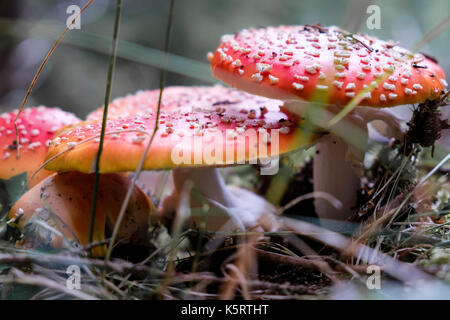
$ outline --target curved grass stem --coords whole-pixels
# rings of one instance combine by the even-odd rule
[[[126,195],[119,213],[118,218],[115,224],[105,259],[107,261],[110,259],[114,245],[115,241],[117,237],[120,226],[124,216],[136,182],[141,172],[151,146],[158,128],[159,119],[162,96],[164,88],[166,73],[168,59],[168,55],[172,25],[173,17],[174,6],[175,0],[171,0],[170,3],[168,21],[166,32],[165,44],[164,49],[165,54],[164,65],[161,72],[160,83],[160,92],[159,96],[154,129],[151,137],[141,158],[130,185]]]
[[[18,128],[17,121],[26,104],[31,93],[43,69],[56,48],[57,48],[70,28],[86,9],[92,4],[94,0],[89,0],[66,28],[59,36],[58,38],[41,63],[37,71],[30,84],[26,94],[18,111],[14,120],[14,124],[17,147],[20,145]],[[20,148],[16,148],[16,157],[19,158],[20,156]]]
[[[110,61],[108,70],[106,90],[104,105],[102,124],[99,146],[96,159],[95,166],[95,174],[93,190],[91,213],[90,219],[89,236],[89,243],[91,243],[93,238],[93,233],[96,210],[100,176],[100,160],[103,147],[106,128],[106,123],[109,103],[114,72],[116,61],[119,34],[120,20],[122,5],[122,0],[117,0],[113,35],[113,39],[112,52],[110,57]]]

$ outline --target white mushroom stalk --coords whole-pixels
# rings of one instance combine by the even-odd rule
[[[362,107],[357,107],[339,122],[332,126],[328,125],[329,121],[341,110],[335,106],[324,107],[295,101],[290,101],[284,106],[291,111],[303,114],[313,123],[323,129],[328,130],[330,134],[323,136],[316,144],[316,152],[313,169],[314,191],[325,192],[339,200],[343,205],[339,207],[334,206],[324,198],[316,198],[314,203],[316,212],[320,219],[345,220],[350,216],[357,203],[357,193],[361,186],[360,180],[365,153],[368,142],[368,125],[371,121],[378,120],[383,121],[388,126],[386,132],[391,136],[399,140],[403,138],[405,132],[399,120],[391,113],[385,110]]]
[[[339,137],[329,134],[320,139],[316,146],[316,155],[314,156],[313,175],[314,191],[321,191],[333,196],[341,202],[340,208],[335,207],[327,200],[320,198],[315,198],[314,203],[317,215],[322,219],[344,219],[349,216],[352,208],[356,203],[357,197],[357,191],[360,187],[360,177],[355,171],[352,165],[356,159],[350,159],[349,145]]]
[[[201,209],[202,205],[192,196],[191,203],[191,216],[188,220],[188,225],[197,227],[201,225],[202,219],[205,219],[205,227],[207,230],[236,231],[242,231],[252,229],[263,231],[267,231],[275,229],[277,224],[274,215],[276,211],[274,207],[263,198],[251,192],[241,188],[226,186],[217,168],[178,168],[173,170],[173,175],[174,189],[171,195],[164,199],[162,207],[162,214],[166,216],[177,209],[180,199],[180,195],[187,181],[193,182],[193,189],[200,194],[203,199],[208,205],[210,209],[207,215],[202,217],[201,210],[193,210],[196,208]]]

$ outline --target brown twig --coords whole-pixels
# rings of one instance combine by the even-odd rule
[[[79,299],[88,300],[97,300],[97,298],[78,290],[72,290],[61,284],[48,278],[42,276],[36,275],[28,275],[24,273],[17,269],[12,269],[11,272],[13,276],[10,280],[6,280],[6,282],[11,282],[28,285],[39,286],[56,290]]]
[[[296,292],[306,294],[315,294],[315,291],[305,285],[293,285],[289,283],[283,283],[283,284],[265,281],[259,280],[248,280],[248,284],[253,290],[258,289],[276,290]],[[232,282],[236,282],[236,285],[240,284],[238,280],[231,279],[223,277],[218,277],[208,273],[201,274],[187,274],[179,275],[173,282],[181,282],[204,281],[220,283]]]
[[[130,262],[122,260],[106,261],[98,259],[89,259],[72,256],[63,255],[39,254],[0,254],[0,262],[14,264],[46,264],[50,262],[63,265],[74,264],[92,266],[108,269],[120,273],[129,272],[135,274],[139,274],[151,272],[153,273],[157,271],[144,265],[130,263]],[[160,275],[164,274],[161,270]]]

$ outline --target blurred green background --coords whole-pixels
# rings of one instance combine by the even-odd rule
[[[385,39],[394,39],[407,48],[412,48],[426,33],[450,14],[450,0],[383,0],[379,1],[355,0],[309,0],[177,0],[175,4],[174,20],[167,85],[205,85],[217,82],[210,76],[206,56],[207,52],[215,50],[222,34],[232,33],[242,28],[286,24],[311,24],[319,22],[323,25],[338,25],[351,31],[358,30]],[[91,110],[101,105],[104,99],[108,58],[111,48],[111,38],[116,0],[95,0],[93,4],[81,17],[81,30],[71,30],[54,53],[39,79],[27,105],[60,106],[83,117]],[[0,111],[7,111],[19,107],[32,78],[43,58],[65,27],[68,16],[65,9],[72,4],[83,6],[88,0],[0,0]],[[169,7],[169,0],[124,0],[120,37],[119,56],[112,93],[112,98],[135,92],[139,89],[157,88],[163,59],[163,47]],[[447,29],[419,50],[437,58],[447,74],[450,74],[450,29]],[[377,4],[381,10],[381,30],[368,30],[366,26],[366,7],[371,4]]]

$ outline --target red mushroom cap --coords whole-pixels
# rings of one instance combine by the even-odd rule
[[[57,108],[41,107],[27,108],[19,115],[17,122],[19,137],[19,159],[16,155],[17,145],[14,123],[17,111],[0,114],[0,179],[6,179],[27,171],[28,179],[42,164],[47,153],[50,142],[55,133],[62,128],[68,125],[76,123],[80,120],[74,115]],[[31,187],[52,173],[42,169],[29,183]]]
[[[240,164],[285,153],[309,144],[319,137],[315,134],[299,128],[304,122],[280,111],[281,101],[264,98],[220,86],[213,87],[169,87],[164,90],[158,129],[143,168],[149,170],[181,167],[220,166]],[[137,92],[135,95],[117,99],[111,103],[103,151],[100,163],[100,172],[135,171],[154,129],[159,90]],[[47,156],[50,160],[46,167],[51,170],[62,171],[76,170],[83,172],[90,172],[96,156],[101,126],[101,110],[97,110],[89,116],[90,121],[80,123],[72,128],[61,133],[54,141]]]
[[[221,43],[214,53],[208,54],[213,75],[231,86],[252,93],[276,99],[295,99],[312,100],[315,92],[325,92],[329,104],[345,105],[357,94],[370,85],[376,89],[365,93],[364,99],[358,105],[377,107],[389,107],[402,104],[420,103],[438,96],[447,85],[442,68],[433,60],[421,54],[414,54],[392,42],[387,42],[362,34],[350,34],[336,27],[325,28],[318,25],[313,26],[284,26],[242,30],[234,35],[226,35],[222,37]]]

